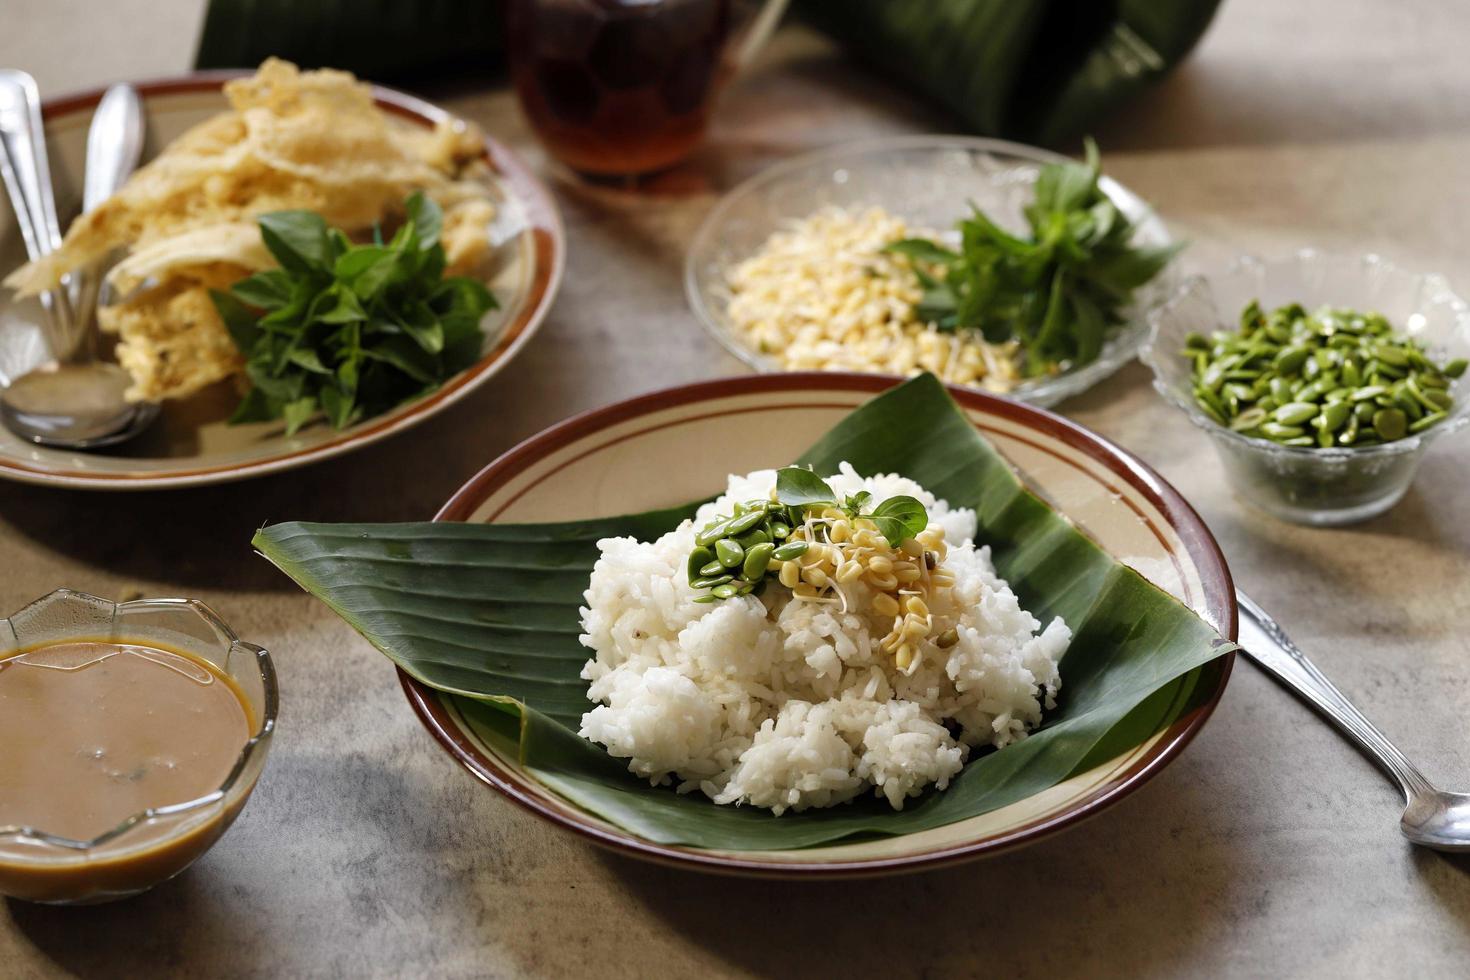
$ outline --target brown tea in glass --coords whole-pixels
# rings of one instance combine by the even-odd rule
[[[552,155],[581,173],[604,176],[645,174],[667,168],[687,156],[703,138],[716,91],[735,66],[726,51],[745,4],[731,0],[509,0],[508,39],[512,78],[529,121]],[[751,30],[750,42],[770,28],[763,16]]]

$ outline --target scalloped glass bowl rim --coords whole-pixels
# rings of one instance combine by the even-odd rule
[[[1236,432],[1206,416],[1192,399],[1185,398],[1166,381],[1162,369],[1162,358],[1167,355],[1157,349],[1156,341],[1160,329],[1159,320],[1168,315],[1178,302],[1210,283],[1212,276],[1200,274],[1187,277],[1177,291],[1148,316],[1149,336],[1139,351],[1139,359],[1151,370],[1153,388],[1174,407],[1184,412],[1192,423],[1216,438],[1255,452],[1298,459],[1336,462],[1412,454],[1428,447],[1434,440],[1458,431],[1470,421],[1470,399],[1462,399],[1450,416],[1422,432],[1389,443],[1355,447],[1305,447],[1289,446]],[[1447,278],[1437,273],[1413,273],[1373,252],[1357,258],[1307,247],[1277,259],[1264,259],[1250,253],[1237,257],[1225,272],[1224,276],[1238,276],[1253,268],[1316,261],[1356,261],[1375,268],[1419,278],[1433,287],[1455,307],[1462,326],[1470,330],[1470,305],[1451,287]],[[1224,324],[1235,322],[1233,314]]]
[[[957,135],[913,135],[897,137],[873,137],[842,142],[780,161],[744,181],[722,196],[702,221],[686,251],[683,276],[686,299],[702,326],[733,356],[759,373],[786,373],[784,369],[737,339],[732,332],[721,325],[720,314],[709,305],[699,285],[700,267],[697,259],[717,235],[731,212],[735,211],[747,196],[819,162],[904,149],[960,149],[1012,157],[1034,164],[1065,162],[1073,158],[1042,148],[994,138]],[[1148,338],[1152,313],[1166,305],[1177,292],[1175,288],[1153,306],[1136,309],[1133,316],[1109,337],[1097,359],[1087,364],[1022,384],[1007,391],[997,391],[980,384],[947,383],[957,387],[1046,407],[1086,390],[1137,357]],[[1157,222],[1166,239],[1173,240],[1161,217],[1144,198],[1105,174],[1099,184],[1111,199],[1138,207],[1141,214]],[[864,372],[882,376],[886,372]]]
[[[139,811],[94,838],[84,841],[53,834],[36,827],[0,827],[0,841],[37,842],[65,849],[68,853],[57,855],[10,857],[6,860],[38,865],[71,863],[87,857],[89,852],[113,843],[130,831],[155,819],[184,815],[225,801],[257,755],[268,753],[278,715],[278,688],[273,662],[266,649],[243,640],[203,601],[184,598],[148,598],[112,604],[120,609],[148,605],[175,605],[188,607],[218,630],[233,649],[238,648],[252,655],[260,672],[264,696],[264,708],[258,729],[245,743],[233,767],[219,787],[193,800]],[[76,597],[85,601],[112,602],[104,598],[75,590],[62,588],[37,598],[12,614],[6,621],[28,608],[55,597]],[[144,847],[163,846],[173,835],[158,841],[149,841]],[[124,848],[108,858],[127,853]],[[23,655],[27,650],[23,648],[14,655]]]

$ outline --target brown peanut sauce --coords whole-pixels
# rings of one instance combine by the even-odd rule
[[[219,788],[238,760],[254,726],[246,700],[227,675],[202,660],[186,654],[139,645],[104,642],[66,642],[40,647],[0,660],[0,816],[0,826],[24,826],[84,842],[98,836],[145,809],[192,801]]]

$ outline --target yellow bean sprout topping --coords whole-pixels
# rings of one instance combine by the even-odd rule
[[[920,666],[923,640],[931,640],[938,649],[948,649],[959,641],[955,628],[937,630],[930,603],[937,594],[954,587],[954,574],[942,564],[948,549],[943,527],[934,523],[893,547],[870,520],[830,507],[808,513],[805,523],[792,528],[788,540],[808,542],[807,550],[798,557],[772,564],[777,578],[799,600],[839,604],[844,611],[852,610],[892,619],[890,631],[879,641],[879,648],[894,658],[895,667],[910,674]],[[859,595],[868,595],[866,611],[853,607]],[[865,582],[871,592],[843,588]]]

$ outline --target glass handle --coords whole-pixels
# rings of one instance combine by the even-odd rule
[[[788,4],[788,0],[765,0],[760,10],[752,21],[739,43],[732,60],[733,67],[736,73],[743,72],[773,34]]]

